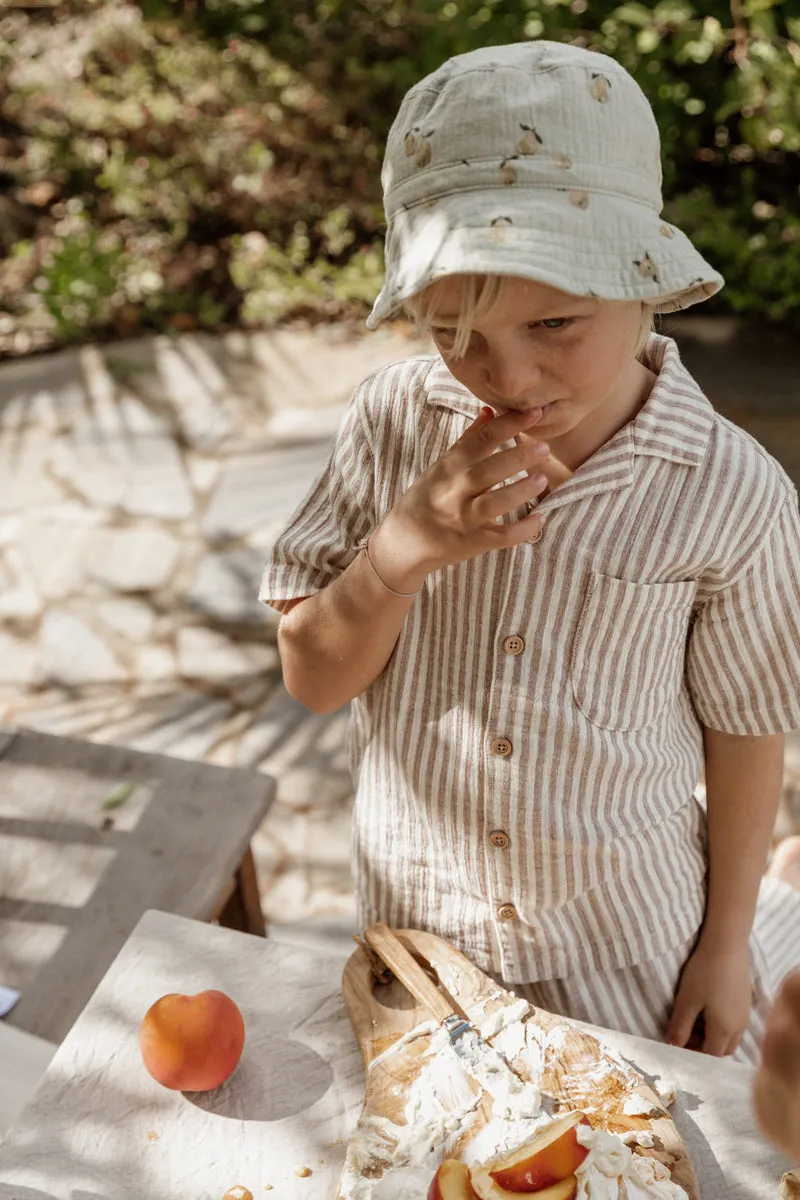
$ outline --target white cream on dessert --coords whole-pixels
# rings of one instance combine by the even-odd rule
[[[411,1086],[401,1122],[362,1113],[350,1141],[339,1191],[344,1200],[417,1200],[426,1195],[431,1180],[440,1162],[451,1153],[456,1143],[475,1122],[481,1094],[472,1086],[453,1055],[434,1052],[432,1036],[429,1059]],[[431,1033],[431,1025],[441,1033],[434,1023],[428,1023],[427,1033]]]
[[[677,1089],[677,1084],[669,1080],[662,1080],[659,1078],[654,1088],[655,1091],[665,1108],[669,1107],[675,1102]]]
[[[627,1145],[637,1145],[643,1148],[653,1148],[655,1144],[655,1139],[653,1134],[647,1130],[638,1131],[634,1130],[619,1135],[622,1141]]]
[[[523,999],[508,1005],[502,1005],[481,1021],[478,1027],[481,1034],[484,1038],[492,1038],[511,1025],[520,1025],[523,1017],[527,1016],[530,1010],[530,1004]]]
[[[592,1169],[605,1178],[612,1178],[616,1179],[625,1174],[632,1158],[631,1152],[624,1144],[618,1136],[599,1130],[580,1125],[574,1132],[579,1143],[589,1149],[590,1153],[579,1171],[583,1174],[589,1173]]]
[[[370,1062],[368,1070],[372,1070],[387,1057],[395,1054],[407,1045],[423,1036],[432,1035],[439,1029],[439,1024],[432,1019],[418,1025],[397,1040],[382,1053]]]
[[[538,1087],[522,1078],[511,1070],[499,1051],[482,1039],[471,1029],[460,1035],[458,1055],[443,1030],[444,1043],[434,1047],[434,1042],[440,1039],[440,1034],[435,1035],[431,1045],[431,1053],[436,1054],[443,1049],[453,1054],[470,1077],[478,1082],[493,1099],[493,1114],[496,1119],[516,1121],[538,1117],[541,1111],[541,1097]]]
[[[571,1028],[566,1022],[548,1031],[527,1018],[531,1010],[526,1000],[514,1001],[487,1015],[471,1014],[483,1036],[492,1039],[493,1049],[535,1082],[528,1082],[500,1070],[492,1052],[485,1052],[475,1037],[465,1040],[466,1060],[455,1053],[446,1033],[434,1020],[418,1024],[370,1064],[370,1071],[421,1037],[429,1037],[418,1074],[410,1086],[401,1122],[362,1113],[350,1140],[339,1195],[342,1200],[421,1200],[443,1158],[456,1156],[472,1166],[519,1146],[553,1119],[542,1111],[539,1087],[547,1052],[561,1048]],[[683,1189],[670,1182],[668,1169],[632,1152],[620,1137],[582,1126],[577,1136],[591,1151],[578,1172],[579,1186],[576,1200],[619,1200],[619,1180],[623,1178],[630,1200],[688,1200]],[[621,1063],[601,1059],[579,1073],[582,1081],[614,1072],[634,1086],[641,1081]],[[492,1098],[492,1116],[488,1123],[479,1108],[481,1095],[469,1076],[474,1077]],[[641,1097],[630,1097],[624,1111],[651,1111]],[[643,1131],[637,1145],[648,1145]]]
[[[626,1099],[623,1108],[623,1114],[634,1116],[636,1115],[645,1116],[653,1112],[657,1112],[660,1110],[653,1103],[644,1097],[638,1094],[634,1094]]]
[[[589,1149],[589,1154],[576,1171],[578,1186],[575,1200],[617,1200],[626,1193],[629,1200],[688,1200],[685,1190],[671,1181],[669,1170],[655,1160],[634,1154],[619,1137],[602,1130],[580,1125],[576,1130],[577,1141]],[[619,1185],[624,1182],[624,1189]]]

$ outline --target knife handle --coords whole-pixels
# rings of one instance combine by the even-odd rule
[[[377,923],[365,931],[364,938],[369,945],[391,969],[397,977],[417,1000],[428,1008],[440,1023],[455,1012],[453,1006],[439,990],[416,960],[391,930],[383,923]]]

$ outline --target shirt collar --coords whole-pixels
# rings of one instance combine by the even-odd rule
[[[703,461],[715,420],[715,410],[681,360],[678,346],[672,338],[651,334],[642,355],[642,361],[658,377],[645,404],[627,428],[633,433],[634,454],[654,456],[689,465],[698,465]]]
[[[714,409],[681,360],[677,344],[669,337],[651,334],[642,353],[642,361],[658,376],[649,397],[637,415],[591,457],[590,464],[609,447],[619,453],[621,441],[629,446],[631,456],[653,456],[688,465],[698,465],[703,459],[714,421]],[[426,382],[426,402],[458,413],[475,420],[481,404],[467,388],[452,376],[438,353],[434,358]]]

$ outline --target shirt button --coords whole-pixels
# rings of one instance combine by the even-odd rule
[[[523,638],[518,635],[510,635],[503,640],[503,649],[507,654],[516,656],[521,654],[525,648],[525,643]]]
[[[509,903],[504,903],[497,908],[497,918],[502,921],[509,921],[514,920],[517,916],[517,911],[514,905]]]
[[[489,841],[492,846],[498,849],[507,849],[510,844],[510,837],[505,831],[499,830],[495,830],[489,834]]]
[[[528,542],[533,544],[537,543],[541,540],[542,536],[542,530],[540,529],[528,539]]]
[[[513,750],[512,744],[508,738],[500,737],[494,739],[491,744],[491,750],[494,755],[501,757],[507,757],[511,755]]]

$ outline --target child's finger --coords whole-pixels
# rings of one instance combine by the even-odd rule
[[[478,496],[474,502],[474,511],[480,520],[494,520],[511,512],[540,494],[548,487],[548,481],[545,475],[537,473],[507,485],[493,489]]]
[[[455,452],[461,456],[465,462],[475,462],[487,457],[524,430],[533,428],[541,418],[542,409],[536,408],[525,413],[517,412],[506,412],[498,416],[488,406],[483,406],[473,422],[466,431],[454,444],[450,452]]]
[[[548,467],[548,472],[553,489],[572,478],[574,472],[563,463],[556,456],[551,453],[548,457],[547,461]]]
[[[728,1052],[728,1046],[732,1036],[713,1019],[705,1021],[705,1032],[702,1042],[702,1053],[718,1057],[724,1057]]]
[[[702,1011],[697,1004],[682,1002],[679,996],[676,1002],[667,1032],[667,1040],[670,1044],[681,1047],[686,1047],[692,1036],[695,1024]]]
[[[500,484],[506,484],[523,471],[529,476],[541,472],[547,459],[549,447],[545,442],[523,444],[517,441],[514,446],[504,449],[500,449],[490,456],[470,465],[465,468],[470,490],[475,495],[479,495]]]
[[[538,541],[538,536],[542,531],[547,520],[547,514],[535,511],[520,520],[510,523],[497,524],[497,535],[501,540],[504,546],[510,547],[522,544],[534,538]]]

